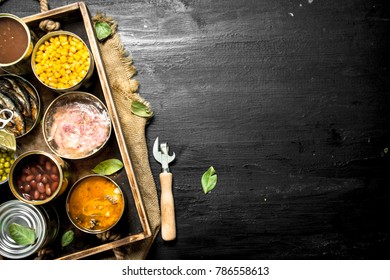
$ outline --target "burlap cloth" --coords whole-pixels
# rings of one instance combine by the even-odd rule
[[[99,13],[93,17],[93,21],[104,21],[109,23],[113,32],[112,36],[103,42],[99,43],[100,51],[118,114],[134,170],[143,200],[152,233],[152,237],[134,243],[129,245],[123,246],[114,251],[116,258],[133,259],[145,259],[146,256],[160,228],[160,211],[157,191],[155,183],[150,167],[148,156],[148,148],[146,144],[145,130],[149,120],[138,116],[131,113],[131,105],[134,100],[139,101],[149,106],[149,104],[137,93],[138,89],[138,81],[133,78],[136,73],[136,69],[132,63],[132,59],[124,47],[117,29],[117,23],[111,18]],[[118,249],[123,252],[118,252]]]

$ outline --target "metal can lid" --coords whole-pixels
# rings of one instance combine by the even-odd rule
[[[37,207],[17,200],[10,200],[0,205],[0,255],[12,259],[19,259],[24,258],[38,251],[44,243],[47,235],[47,227],[45,219],[43,215]],[[36,233],[37,239],[35,243],[31,245],[19,245],[12,239],[9,233],[9,226],[13,223],[17,223],[23,226],[29,227],[34,229]]]

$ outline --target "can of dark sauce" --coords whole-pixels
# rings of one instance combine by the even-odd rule
[[[38,39],[35,33],[31,31],[22,19],[14,15],[5,13],[0,13],[0,68],[9,73],[19,75],[27,74],[32,72],[31,65],[31,56],[34,46]]]

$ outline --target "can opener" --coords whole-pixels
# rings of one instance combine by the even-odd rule
[[[168,143],[164,142],[159,145],[159,138],[157,137],[154,143],[153,150],[153,154],[156,161],[162,165],[162,170],[159,175],[161,191],[161,227],[162,239],[166,241],[173,241],[176,237],[176,226],[175,217],[174,200],[172,190],[172,181],[173,177],[171,171],[170,173],[169,165],[175,158],[175,153],[169,156],[169,148]]]
[[[8,150],[15,152],[16,148],[16,142],[15,135],[3,128],[13,119],[14,112],[12,110],[8,109],[3,109],[1,110],[0,111],[0,116],[6,115],[5,116],[7,117],[5,118],[0,117],[0,147],[5,149]]]

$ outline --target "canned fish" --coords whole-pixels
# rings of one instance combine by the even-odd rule
[[[32,255],[55,239],[59,230],[59,218],[57,213],[53,206],[49,205],[44,205],[36,206],[25,203],[18,200],[10,200],[0,205],[0,255],[10,259],[18,259],[25,258]],[[9,233],[9,227],[12,223],[16,223],[20,225],[34,229],[36,234],[36,240],[34,244],[30,245],[19,245],[13,240]]]

